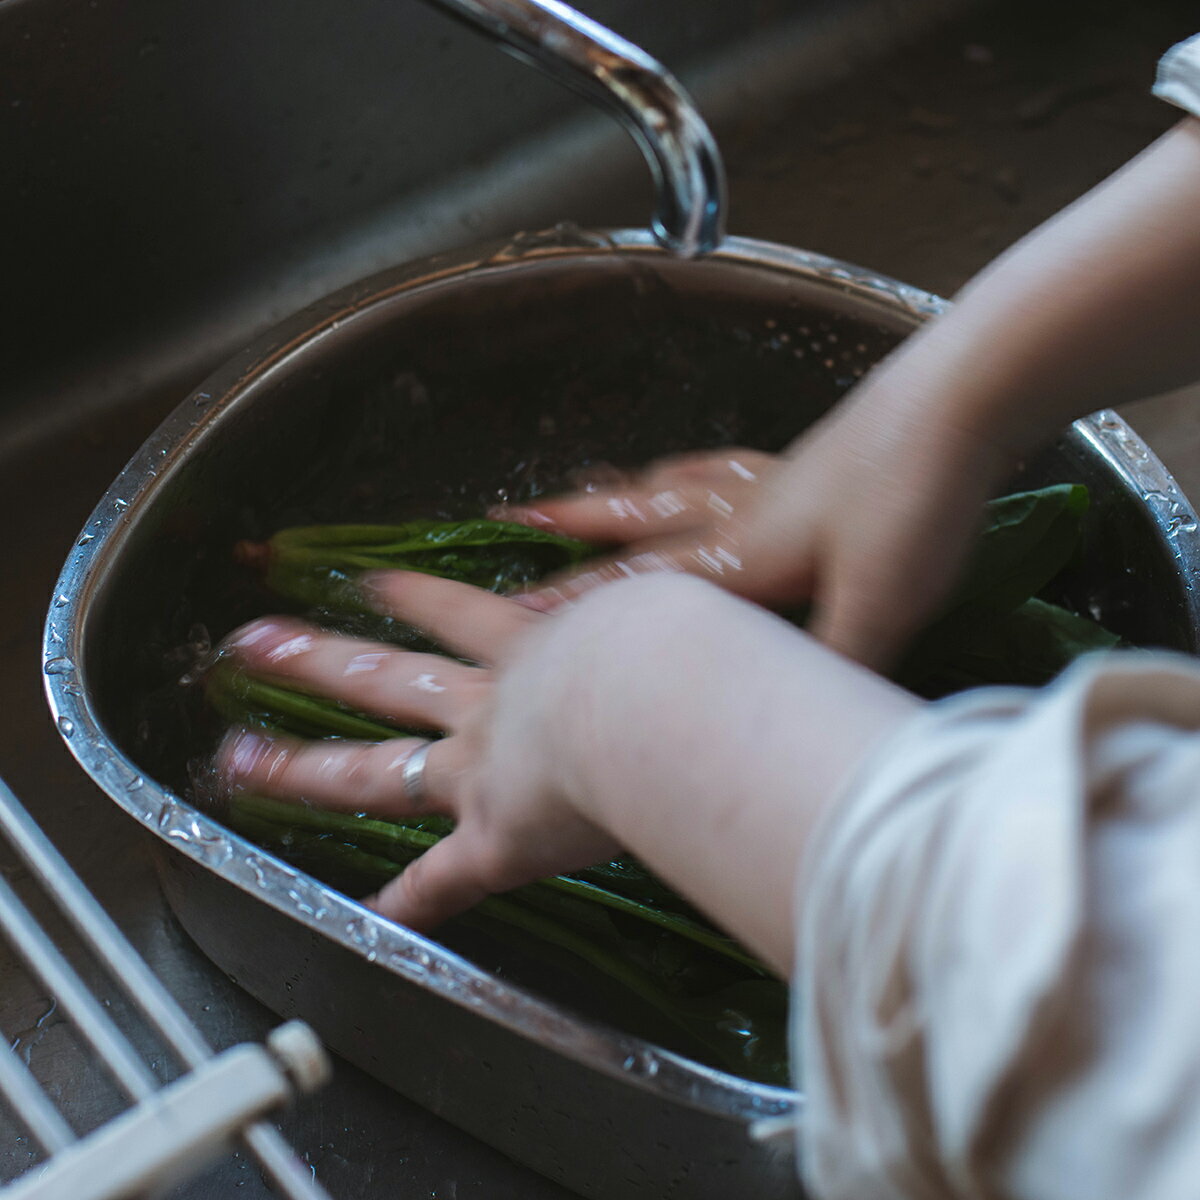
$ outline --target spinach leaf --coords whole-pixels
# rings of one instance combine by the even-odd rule
[[[764,1082],[785,1083],[788,1075],[785,1030],[787,988],[728,937],[675,914],[667,914],[576,879],[556,877],[483,901],[462,919],[501,942],[516,942],[523,949],[554,946],[583,966],[621,984],[708,1053],[715,1065]],[[375,890],[447,832],[448,822],[435,829],[313,809],[243,793],[231,800],[229,818],[233,828],[332,885],[356,895]]]
[[[619,982],[706,1049],[714,1064],[761,1081],[783,1083],[787,1080],[786,986],[635,860],[622,858],[490,898],[461,919],[487,929],[496,939],[551,947]],[[901,682],[930,696],[984,683],[1044,683],[1082,652],[1113,647],[1120,640],[1093,622],[1039,599],[1035,595],[1069,563],[1077,548],[1088,505],[1087,489],[1077,485],[1061,485],[1003,497],[988,504],[984,532],[958,588],[937,620],[921,635],[897,674]],[[265,567],[267,586],[334,629],[430,648],[419,632],[370,611],[355,579],[362,570],[403,567],[504,591],[585,559],[591,546],[527,527],[479,520],[464,522],[415,521],[393,526],[315,526],[283,530],[264,545],[241,547],[241,558]],[[241,795],[231,801],[231,822],[239,831],[350,893],[375,890],[453,828],[444,817],[383,821]],[[265,683],[222,661],[208,675],[208,698],[227,720],[310,738],[341,737],[380,740],[409,733],[329,700]]]

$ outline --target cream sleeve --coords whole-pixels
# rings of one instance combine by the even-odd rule
[[[877,753],[812,840],[798,883],[798,949],[792,1031],[797,1082],[805,1096],[797,1135],[804,1177],[818,1200],[988,1200],[1166,1200],[1196,1194],[1200,1165],[1200,666],[1181,656],[1126,652],[1083,661],[1043,691],[986,689],[930,705]]]
[[[1196,116],[1200,116],[1200,34],[1174,46],[1159,62],[1154,94]]]

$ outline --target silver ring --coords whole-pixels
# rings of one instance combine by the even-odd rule
[[[415,806],[421,804],[425,797],[424,771],[428,755],[434,743],[426,740],[406,758],[402,771],[401,780],[403,790],[408,801]]]

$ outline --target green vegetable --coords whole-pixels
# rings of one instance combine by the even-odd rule
[[[981,609],[996,611],[1011,610],[1042,589],[1069,563],[1078,545],[1089,504],[1089,495],[1086,486],[1065,484],[1011,494],[987,503],[984,527],[961,582],[950,602],[950,610]]]
[[[958,587],[938,618],[915,641],[897,671],[897,680],[927,697],[985,683],[1041,684],[1049,681],[1071,661],[1088,650],[1112,648],[1120,640],[1094,622],[1035,597],[1074,559],[1089,506],[1088,490],[1080,485],[1058,485],[1003,497],[987,504],[983,531]]]
[[[261,680],[236,667],[230,659],[222,658],[208,671],[205,681],[207,699],[226,721],[279,733],[286,733],[309,738],[341,737],[371,741],[409,735],[412,731],[389,725],[354,711],[338,702],[305,694]]]
[[[360,572],[381,569],[405,569],[457,580],[498,592],[510,590],[577,563],[593,552],[587,543],[514,523],[477,519],[455,522],[416,520],[396,525],[321,525],[283,529],[265,543],[242,542],[235,553],[241,562],[264,569],[264,581],[271,590],[345,630],[399,641],[406,645],[425,644],[411,629],[376,613],[365,602],[356,583]]]
[[[1037,598],[1031,598],[1010,613],[996,614],[992,620],[980,620],[947,661],[930,664],[921,680],[923,692],[942,695],[972,687],[1001,684],[1036,685],[1049,681],[1081,654],[1112,649],[1121,644],[1121,639],[1097,623]]]
[[[634,860],[623,858],[488,899],[461,920],[485,929],[498,940],[554,952],[618,982],[701,1047],[715,1064],[750,1078],[786,1083],[786,987],[736,943],[712,927],[674,892]],[[984,531],[962,581],[940,616],[917,641],[897,677],[929,696],[983,683],[1042,683],[1087,650],[1110,648],[1120,640],[1095,623],[1035,597],[1074,557],[1088,505],[1087,490],[1079,485],[1062,485],[1003,497],[988,505]],[[316,526],[283,530],[263,545],[241,545],[239,558],[264,567],[267,585],[331,627],[419,645],[417,632],[370,612],[356,585],[360,571],[385,568],[418,570],[502,591],[582,561],[592,551],[586,544],[518,525],[475,520],[456,523],[417,521],[395,526]],[[334,885],[356,893],[374,891],[453,828],[449,820],[434,817],[395,822],[333,813],[243,794],[231,802],[234,827]],[[332,701],[259,681],[224,661],[208,674],[208,698],[226,720],[305,737],[344,737],[379,740],[409,733]]]
[[[786,1083],[786,1056],[782,1017],[786,1012],[786,987],[733,941],[708,926],[681,915],[656,909],[574,877],[558,876],[482,902],[470,916],[470,922],[500,941],[516,941],[524,947],[530,937],[564,951],[579,963],[623,985],[683,1033],[706,1049],[719,1066],[767,1082]],[[323,811],[243,793],[230,802],[230,823],[235,829],[333,885],[358,894],[378,888],[447,833],[447,823],[439,819],[400,823]]]

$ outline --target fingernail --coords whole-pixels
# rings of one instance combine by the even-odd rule
[[[227,734],[218,749],[216,760],[218,773],[227,785],[234,785],[241,779],[251,774],[267,755],[271,744],[268,739],[247,729],[238,729]]]
[[[520,593],[515,594],[510,597],[514,602],[530,610],[541,613],[549,613],[566,599],[552,588],[538,592]]]
[[[258,646],[271,639],[281,637],[284,628],[277,622],[269,618],[264,618],[253,621],[235,630],[225,638],[224,644],[225,648],[244,650]]]
[[[549,514],[537,508],[520,506],[499,506],[489,512],[489,518],[497,520],[504,520],[533,527],[548,528],[556,527],[557,523]]]
[[[376,611],[387,612],[389,592],[394,592],[404,572],[393,570],[374,570],[364,572],[358,576],[355,582],[363,602],[368,607]]]

